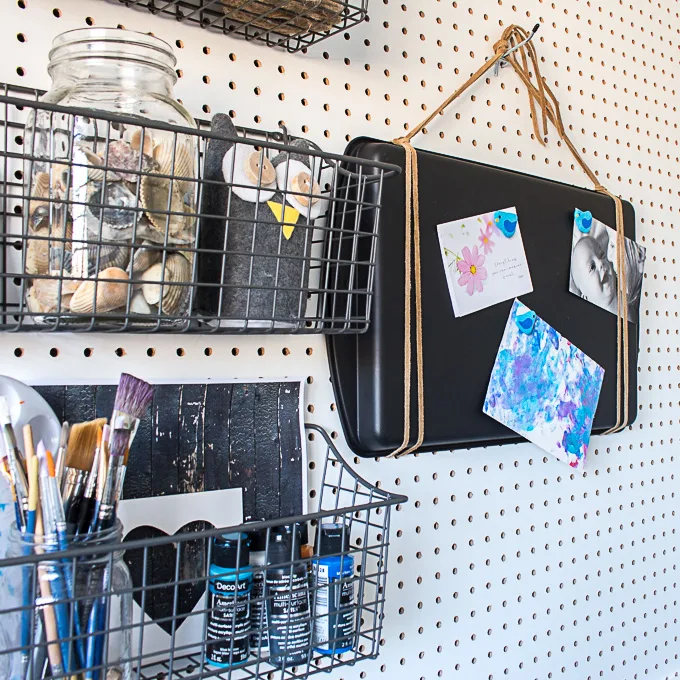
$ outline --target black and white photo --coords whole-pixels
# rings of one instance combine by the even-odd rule
[[[573,230],[572,250],[569,291],[611,313],[617,314],[618,304],[618,271],[616,253],[617,232],[594,218],[589,233],[583,233],[579,230],[575,221]],[[638,324],[640,301],[646,249],[630,239],[625,237],[625,266],[628,314],[628,320]]]

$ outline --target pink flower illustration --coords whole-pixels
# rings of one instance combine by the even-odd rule
[[[480,234],[478,238],[480,242],[483,251],[486,256],[491,253],[495,244],[491,239],[492,233],[492,226],[493,225],[489,224],[486,230],[480,228]]]
[[[485,257],[478,252],[477,246],[473,247],[471,252],[467,246],[462,249],[463,259],[457,262],[458,269],[461,274],[458,281],[460,286],[467,286],[467,291],[468,295],[473,295],[475,288],[480,294],[483,290],[483,281],[487,279],[487,270],[483,265],[485,261]]]

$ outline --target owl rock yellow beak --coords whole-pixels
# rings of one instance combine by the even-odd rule
[[[278,222],[282,224],[282,229],[284,237],[288,240],[290,239],[293,233],[295,226],[300,214],[298,210],[290,206],[272,201],[268,201],[267,204],[276,218]]]

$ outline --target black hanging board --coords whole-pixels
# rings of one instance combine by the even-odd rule
[[[592,432],[600,433],[615,425],[617,372],[616,316],[581,299],[568,291],[574,209],[590,210],[596,219],[615,228],[615,207],[612,199],[597,192],[479,163],[418,150],[419,171],[425,402],[425,436],[422,450],[428,451],[517,442],[522,438],[481,412],[486,391],[512,300],[460,318],[454,317],[436,231],[437,225],[515,205],[535,292],[520,299],[530,308],[605,369],[605,377]],[[403,436],[404,346],[404,248],[405,183],[403,174],[384,180],[370,329],[364,335],[334,335],[327,337],[331,374],[345,436],[358,456],[383,456],[400,446]],[[389,143],[359,137],[351,143],[345,154],[404,166],[404,149]],[[637,413],[637,382],[638,326],[629,323],[629,419],[632,423]],[[411,442],[417,437],[416,369],[412,373]],[[635,239],[635,218],[633,206],[624,200],[625,235]],[[415,320],[412,336],[415,368]]]

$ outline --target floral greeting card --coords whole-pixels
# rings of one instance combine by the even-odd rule
[[[518,221],[516,209],[513,207],[442,224],[437,227],[441,251],[454,312],[457,317],[466,315],[507,300],[532,292],[533,288]]]
[[[484,405],[483,412],[574,468],[583,468],[594,416],[598,402],[605,371],[596,363],[523,304],[516,300],[509,316],[492,373]]]

